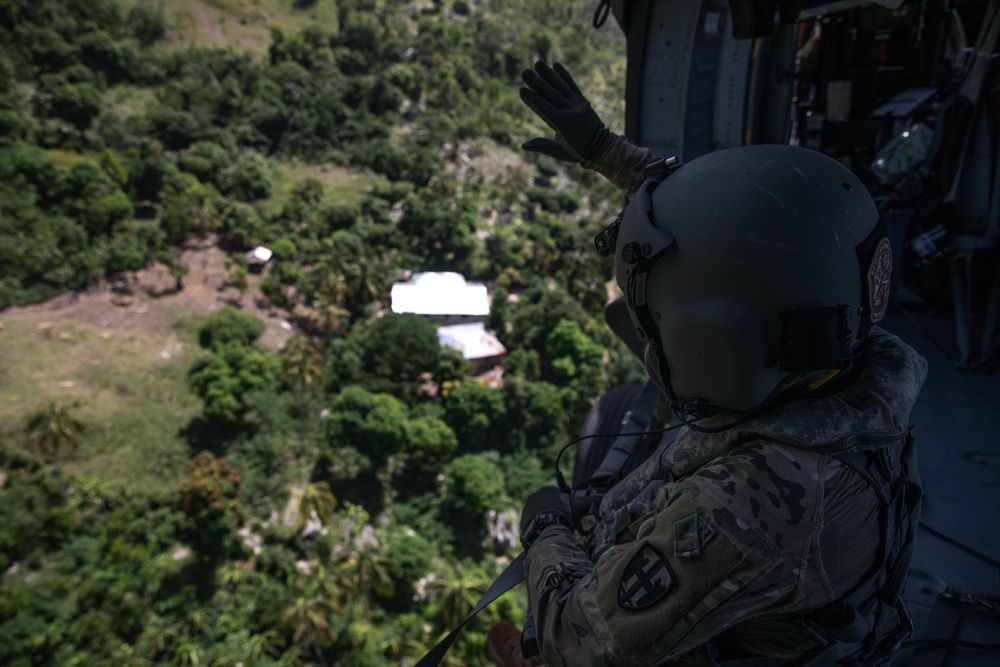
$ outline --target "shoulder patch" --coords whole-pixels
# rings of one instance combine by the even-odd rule
[[[618,592],[618,603],[621,608],[629,610],[640,610],[650,607],[665,597],[674,586],[675,576],[664,555],[658,548],[646,541],[633,556],[626,566],[620,578]]]
[[[880,321],[884,316],[888,306],[890,295],[890,280],[892,268],[892,259],[891,244],[887,238],[882,238],[875,250],[868,271],[869,301],[869,309],[871,322],[875,323]]]

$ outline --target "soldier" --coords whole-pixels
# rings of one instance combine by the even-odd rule
[[[669,166],[643,182],[636,167],[644,151],[609,133],[586,104],[567,122],[538,80],[568,99],[580,92],[559,66],[527,74],[525,100],[559,132],[556,140],[530,140],[524,147],[585,161],[628,190],[641,181],[620,218],[603,233],[601,246],[615,255],[616,279],[643,343],[646,370],[681,423],[681,431],[603,496],[581,502],[552,485],[530,495],[520,518],[526,583],[535,636],[502,622],[491,628],[488,651],[498,665],[538,664],[568,664],[830,665],[848,653],[864,664],[882,664],[910,630],[901,596],[919,516],[920,489],[908,427],[909,415],[926,374],[926,361],[900,339],[875,326],[888,306],[891,252],[878,211],[862,183],[839,163],[817,152],[790,146],[751,146],[710,153],[676,169]]]

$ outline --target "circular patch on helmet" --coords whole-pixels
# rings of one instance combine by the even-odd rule
[[[890,295],[890,281],[892,266],[892,255],[890,243],[887,238],[882,238],[875,249],[868,271],[869,303],[871,322],[879,322],[884,316],[888,306]]]

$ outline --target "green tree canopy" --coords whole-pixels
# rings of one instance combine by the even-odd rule
[[[562,320],[574,321],[581,325],[589,318],[576,301],[561,289],[550,289],[543,285],[535,285],[524,291],[518,304],[512,315],[512,330],[506,333],[498,332],[501,338],[509,348],[520,346],[529,349],[544,350],[546,338]]]
[[[455,432],[463,452],[474,452],[489,449],[506,449],[505,426],[508,422],[504,391],[487,386],[475,380],[468,380],[452,385],[443,397],[443,405],[445,409],[445,420]]]
[[[603,364],[604,348],[586,335],[577,322],[569,320],[561,320],[546,338],[545,349],[553,382],[558,385],[571,387],[583,400],[595,398],[603,391],[606,379]]]
[[[222,193],[243,201],[251,202],[270,197],[272,190],[270,168],[266,159],[258,152],[251,150],[245,150],[233,157],[232,161],[218,172],[217,185]]]
[[[398,382],[416,382],[423,373],[432,373],[437,369],[440,352],[440,348],[435,327],[420,315],[389,313],[374,322],[365,329],[362,347],[367,370],[375,376]]]
[[[352,446],[369,458],[377,468],[384,465],[388,457],[402,450],[405,442],[409,417],[408,409],[402,401],[388,394],[376,394],[356,385],[346,388],[331,400],[327,431],[331,447]]]
[[[454,453],[458,446],[458,440],[453,430],[442,420],[435,417],[418,417],[407,422],[405,428],[406,451],[413,462],[424,467],[433,468],[447,461]]]
[[[343,341],[336,341],[331,350],[332,381],[341,386],[360,384],[377,391],[396,391],[405,396],[411,395],[414,387],[426,373],[431,376],[440,369],[441,350],[434,325],[419,315],[389,313],[370,324],[358,326]]]
[[[244,248],[251,248],[259,244],[263,239],[264,222],[257,210],[253,205],[244,202],[234,201],[228,205],[222,215],[221,224],[222,230],[228,232],[231,238],[235,243]]]
[[[209,316],[199,330],[199,343],[203,348],[217,349],[231,342],[236,342],[247,346],[252,344],[258,339],[265,329],[265,324],[253,314],[245,312],[231,306],[225,306]]]
[[[504,491],[504,472],[497,464],[478,454],[469,454],[457,458],[451,464],[446,475],[448,496],[456,506],[468,510],[477,515],[482,515],[488,510],[500,507]]]
[[[189,376],[189,384],[196,394],[204,400],[204,416],[226,422],[236,422],[241,418],[246,407],[242,399],[247,392],[268,387],[277,382],[281,362],[274,354],[244,344],[237,340],[231,340],[225,343],[213,345],[214,353],[210,360],[196,367]]]

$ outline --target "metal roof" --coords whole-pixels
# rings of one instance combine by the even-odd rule
[[[437,333],[439,342],[442,346],[448,346],[461,352],[465,359],[472,360],[504,355],[507,350],[495,335],[485,329],[485,325],[481,322],[470,323],[438,327]]]

